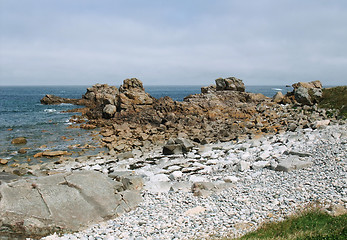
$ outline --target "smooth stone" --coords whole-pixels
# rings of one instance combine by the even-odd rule
[[[256,169],[255,170],[264,168],[270,165],[269,161],[256,161],[258,162],[254,162],[252,165],[252,169]]]
[[[239,178],[235,176],[228,176],[223,179],[225,181],[223,182],[230,183],[235,183],[239,181]]]
[[[189,177],[189,181],[194,183],[197,182],[208,182],[210,181],[206,178],[201,176],[192,175]]]
[[[166,182],[158,181],[150,181],[145,183],[144,189],[152,193],[166,193],[170,191],[172,184],[170,182],[164,181]]]
[[[288,172],[294,170],[300,169],[312,166],[314,164],[310,161],[304,161],[299,159],[299,157],[294,156],[284,159],[280,160],[275,170],[277,171],[281,171]]]
[[[244,161],[240,161],[238,164],[238,167],[239,171],[243,171],[241,172],[249,170],[251,165],[249,162]]]
[[[176,180],[182,178],[183,174],[181,171],[175,171],[171,173],[169,177],[171,180]]]
[[[19,144],[26,144],[27,143],[27,139],[24,137],[20,137],[12,139],[11,143],[16,145]]]

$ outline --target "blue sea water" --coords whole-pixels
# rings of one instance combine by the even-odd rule
[[[77,113],[66,113],[65,110],[79,107],[70,104],[50,105],[41,105],[39,100],[47,94],[52,94],[67,98],[80,98],[86,91],[87,86],[31,86],[9,87],[5,87],[0,87],[0,158],[10,159],[10,163],[16,160],[22,162],[31,157],[30,163],[35,163],[36,159],[31,158],[36,153],[45,150],[69,150],[71,153],[71,146],[90,144],[95,146],[95,141],[93,141],[93,132],[75,128],[69,128],[70,124],[69,119]],[[145,86],[146,91],[154,97],[157,98],[168,96],[178,101],[182,101],[184,97],[193,94],[200,93],[201,86]],[[277,91],[281,91],[285,94],[290,89],[283,86],[248,86],[246,89],[247,92],[261,93],[267,96],[272,97]],[[11,140],[17,137],[26,137],[28,142],[26,145],[12,145]],[[27,154],[18,154],[19,148],[27,148]],[[94,150],[90,150],[93,154],[104,149],[98,149]],[[79,148],[75,148],[75,155],[78,155]]]

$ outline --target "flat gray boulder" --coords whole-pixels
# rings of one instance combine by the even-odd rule
[[[302,160],[297,156],[288,156],[290,157],[280,160],[276,168],[274,169],[277,171],[281,171],[288,172],[294,170],[301,169],[312,166],[314,164],[310,161],[306,160]]]
[[[21,180],[0,185],[0,235],[17,234],[22,234],[25,236],[43,236],[56,231],[77,231],[92,224],[118,216],[135,208],[141,202],[141,197],[138,191],[127,190],[125,185],[113,180],[99,172],[91,171],[82,171],[79,172],[60,174],[32,179]]]

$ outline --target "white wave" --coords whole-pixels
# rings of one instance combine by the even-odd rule
[[[58,105],[63,106],[73,106],[73,104],[67,103],[61,103]]]
[[[284,89],[278,88],[272,88],[272,90],[278,91],[282,91]]]
[[[56,109],[44,109],[44,112],[51,113],[56,112]]]
[[[70,119],[66,119],[64,122],[65,125],[72,125],[72,122],[70,122]]]

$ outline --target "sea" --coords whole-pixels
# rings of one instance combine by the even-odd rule
[[[80,98],[86,91],[87,86],[0,86],[0,158],[9,160],[8,164],[25,163],[31,164],[42,163],[48,161],[56,161],[56,159],[34,158],[33,155],[46,150],[53,151],[61,150],[71,152],[72,156],[87,155],[94,155],[107,150],[99,146],[98,142],[94,139],[98,137],[97,129],[93,131],[76,128],[69,120],[80,113],[65,112],[65,111],[81,107],[70,104],[48,105],[42,105],[39,100],[47,94],[51,94],[66,98]],[[183,101],[183,98],[191,94],[196,94],[201,92],[201,86],[146,86],[145,89],[152,97],[158,98],[168,96],[177,101]],[[245,91],[255,93],[261,93],[266,96],[271,97],[280,91],[284,94],[288,91],[292,91],[291,87],[281,86],[248,86]],[[12,138],[23,137],[27,138],[27,143],[22,145],[15,145],[11,144]]]

